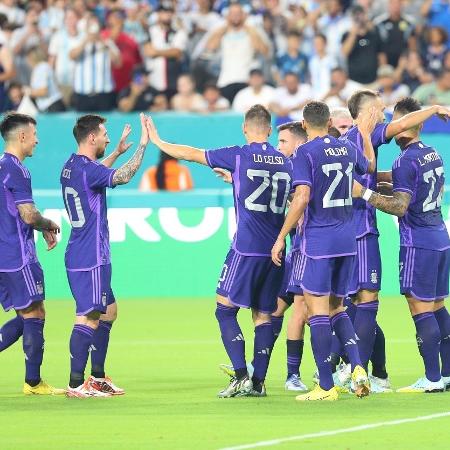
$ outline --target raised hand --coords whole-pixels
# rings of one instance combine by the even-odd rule
[[[449,120],[450,114],[450,109],[446,107],[438,105],[437,104],[437,109],[436,114],[439,118],[445,122],[446,122]]]
[[[146,147],[150,139],[149,138],[147,123],[148,118],[146,117],[144,113],[140,113],[141,131],[140,145]]]
[[[127,143],[126,141],[131,132],[131,126],[128,124],[126,124],[123,130],[121,137],[117,146],[116,150],[119,154],[123,154],[124,153],[131,147],[133,143]]]
[[[160,140],[158,132],[154,123],[151,117],[147,117],[147,119],[146,123],[148,135],[151,142],[155,144]]]
[[[376,108],[372,107],[367,110],[359,115],[356,121],[357,126],[361,134],[367,135],[371,135],[374,130],[376,125],[378,121],[379,114]]]

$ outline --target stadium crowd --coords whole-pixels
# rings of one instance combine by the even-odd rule
[[[304,105],[311,100],[323,100],[331,107],[345,106],[348,98],[358,87],[369,87],[379,91],[389,110],[401,98],[411,95],[423,104],[450,104],[450,3],[446,0],[270,0],[183,0],[179,1],[161,0],[59,0],[37,1],[0,0],[0,111],[21,109],[24,105],[35,107],[40,112],[58,112],[70,109],[78,111],[162,111],[169,110],[203,113],[228,110],[243,112],[256,103],[266,106],[277,115],[298,118]]]

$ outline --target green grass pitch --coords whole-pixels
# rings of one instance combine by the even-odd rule
[[[79,399],[28,397],[21,395],[23,372],[23,357],[20,343],[0,354],[0,450],[93,449],[97,450],[184,449],[217,449],[268,440],[446,412],[450,412],[450,393],[422,395],[386,394],[360,399],[344,394],[335,403],[301,404],[294,400],[294,394],[284,390],[285,364],[285,326],[275,348],[267,380],[268,398],[217,399],[216,394],[228,381],[217,369],[218,363],[227,361],[221,342],[214,314],[215,302],[204,300],[119,301],[119,321],[113,327],[107,371],[118,385],[128,390],[124,397],[100,399]],[[316,437],[274,445],[266,448],[296,449],[300,448],[315,449],[450,449],[450,416],[433,419],[330,436]],[[412,383],[423,371],[415,343],[413,327],[405,302],[399,298],[383,298],[379,319],[387,338],[388,368],[394,387]],[[45,379],[59,388],[67,384],[69,362],[68,342],[73,320],[73,303],[66,301],[47,301],[46,346],[43,373]],[[314,367],[307,335],[302,370],[303,380],[310,385]],[[248,311],[241,311],[239,316],[250,351],[253,334]]]

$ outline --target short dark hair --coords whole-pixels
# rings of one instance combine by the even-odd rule
[[[398,113],[404,115],[408,114],[408,113],[421,110],[421,106],[419,102],[415,99],[411,97],[406,97],[396,103],[394,109],[393,113]]]
[[[336,138],[342,137],[340,132],[336,127],[332,126],[330,126],[328,130],[328,134],[333,137]]]
[[[368,90],[361,90],[356,92],[349,98],[348,103],[348,108],[351,115],[353,119],[357,118],[361,108],[363,104],[366,100],[370,99],[374,99],[378,97],[378,93],[374,91],[366,89]]]
[[[330,111],[328,106],[326,103],[318,101],[311,101],[304,106],[303,113],[303,117],[306,122],[315,128],[323,128],[328,127],[328,123],[330,118]]]
[[[93,133],[97,134],[99,130],[98,129],[100,125],[105,123],[106,119],[101,116],[92,114],[88,114],[78,118],[74,127],[73,132],[75,139],[78,144],[82,143],[88,136],[89,134]]]
[[[3,119],[0,123],[0,133],[3,139],[7,141],[11,132],[17,129],[17,128],[31,124],[36,126],[36,120],[32,117],[28,115],[14,112],[10,112],[5,115]]]
[[[277,128],[278,132],[285,130],[289,131],[298,138],[307,139],[307,135],[306,132],[302,126],[301,122],[295,121],[291,121],[293,122],[289,122],[279,125]]]
[[[254,105],[245,113],[244,120],[246,123],[250,123],[257,128],[261,130],[266,130],[270,128],[271,124],[271,115],[267,108],[259,104]]]

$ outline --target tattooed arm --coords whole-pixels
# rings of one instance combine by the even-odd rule
[[[54,233],[59,233],[59,227],[52,221],[42,216],[33,203],[24,203],[22,204],[18,204],[17,207],[22,220],[27,224],[31,226],[35,229],[39,231],[50,231]]]

